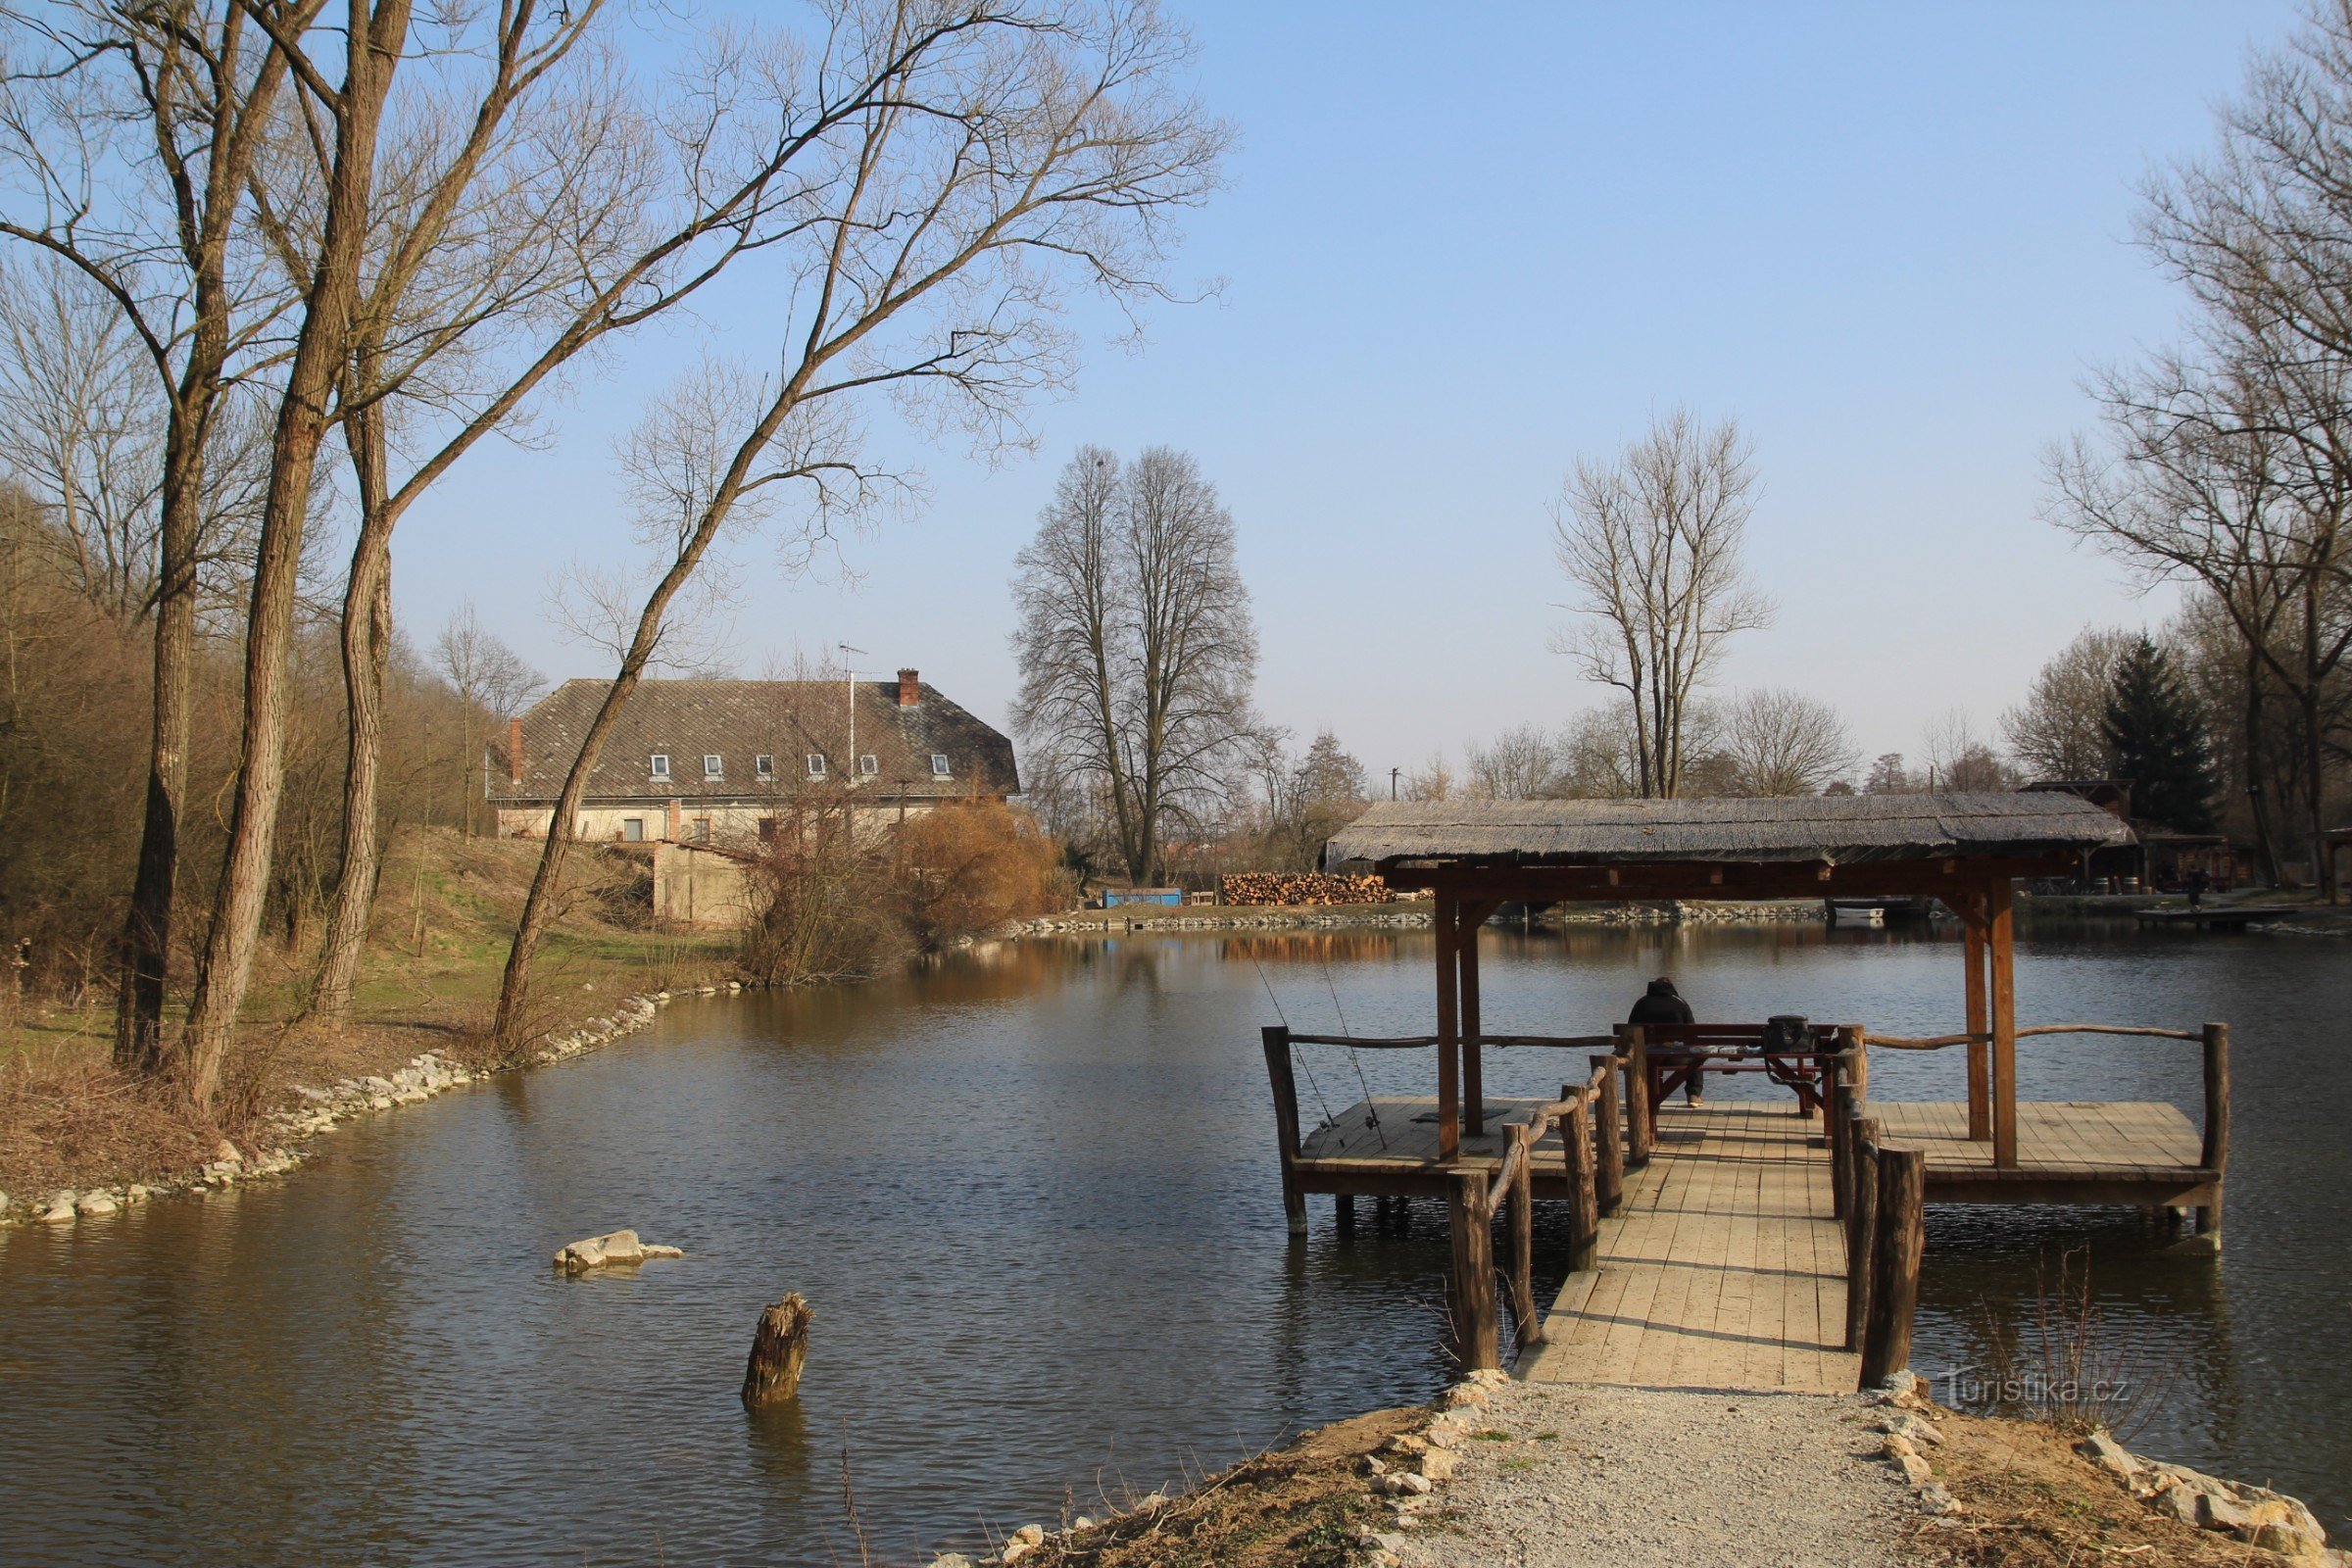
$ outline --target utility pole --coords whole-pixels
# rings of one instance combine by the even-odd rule
[[[1401,769],[1393,766],[1391,770],[1392,794],[1392,802],[1396,801],[1398,797],[1398,779]]]
[[[855,672],[847,656],[853,655],[863,656],[866,651],[844,643],[837,643],[837,650],[845,655],[844,664],[845,686],[848,702],[848,722],[849,754],[846,760],[850,785],[854,787],[858,779],[856,738],[856,703]]]

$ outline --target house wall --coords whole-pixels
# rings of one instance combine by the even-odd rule
[[[653,858],[653,912],[657,919],[703,928],[740,928],[752,915],[746,863],[731,857],[664,843],[657,845]]]
[[[575,839],[581,842],[615,842],[629,839],[628,822],[637,821],[641,840],[706,841],[739,849],[755,849],[761,841],[761,822],[777,820],[783,813],[773,802],[709,803],[669,801],[583,806],[576,818]],[[895,797],[853,808],[856,829],[861,834],[877,832],[902,819],[922,815],[942,805],[964,803],[916,797],[902,805]],[[553,818],[552,808],[544,806],[508,806],[497,810],[497,834],[503,838],[544,839]]]

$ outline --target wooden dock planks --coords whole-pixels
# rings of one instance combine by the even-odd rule
[[[1669,1106],[1660,1113],[1660,1148],[1648,1167],[1629,1175],[1625,1205],[1602,1225],[1598,1267],[1570,1281],[1545,1320],[1546,1342],[1520,1373],[1531,1380],[1687,1389],[1843,1393],[1855,1387],[1859,1358],[1843,1350],[1844,1252],[1841,1231],[1831,1215],[1828,1158],[1811,1141],[1818,1123],[1782,1103],[1728,1102],[1702,1107]]]

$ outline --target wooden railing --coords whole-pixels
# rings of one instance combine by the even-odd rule
[[[2230,1058],[2230,1029],[2226,1023],[2208,1022],[2195,1031],[2141,1025],[2072,1023],[2036,1025],[2015,1030],[2016,1038],[2068,1034],[2088,1034],[2152,1038],[2197,1043],[2202,1047],[2203,1109],[2199,1165],[2219,1177],[2226,1167],[2230,1138],[2231,1092]],[[1868,1045],[1902,1051],[1932,1051],[1990,1042],[1990,1033],[1961,1033],[1912,1039],[1871,1034]],[[2209,1228],[2216,1216],[2209,1215],[2200,1221],[2200,1232]]]
[[[1599,1219],[1622,1203],[1625,1162],[1618,1133],[1620,1057],[1607,1054],[1592,1056],[1587,1081],[1563,1085],[1560,1100],[1538,1107],[1528,1120],[1504,1123],[1505,1151],[1493,1174],[1476,1167],[1452,1171],[1447,1212],[1454,1254],[1449,1304],[1456,1354],[1469,1370],[1500,1366],[1498,1281],[1509,1297],[1518,1347],[1522,1349],[1544,1343],[1542,1311],[1535,1298],[1533,1271],[1533,1183],[1537,1144],[1556,1127],[1560,1136],[1565,1184],[1570,1203],[1570,1270],[1581,1273],[1595,1266]],[[1493,1254],[1494,1223],[1498,1216],[1507,1219],[1508,1256],[1498,1269]]]

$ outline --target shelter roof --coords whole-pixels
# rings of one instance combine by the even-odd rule
[[[2066,792],[1936,794],[1740,799],[1380,803],[1332,839],[1324,852],[1326,867],[1509,863],[1539,865],[1859,863],[1975,858],[2047,857],[2132,843],[2132,829],[2111,812]]]

